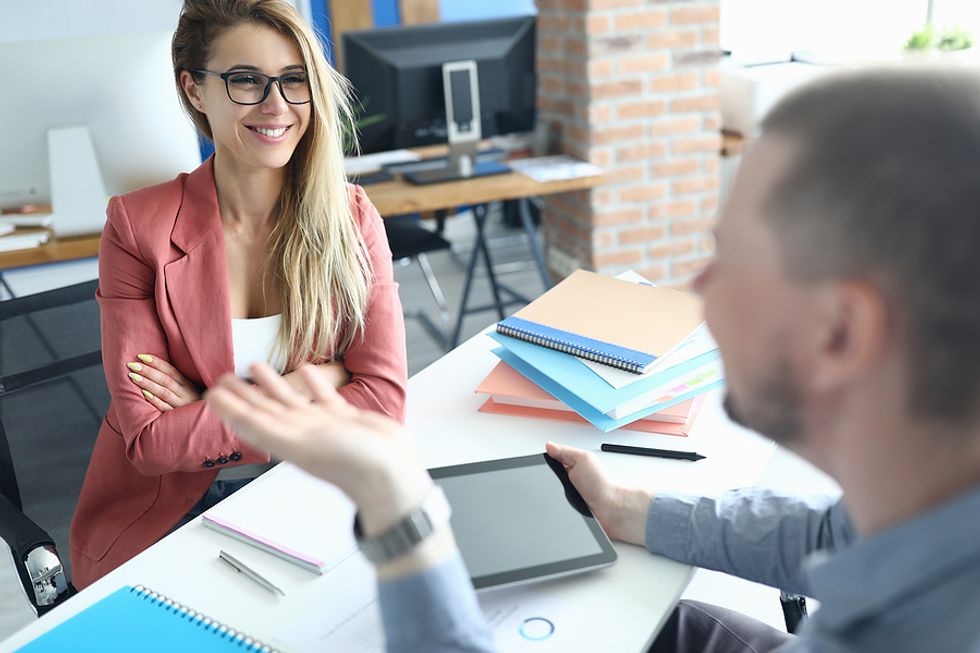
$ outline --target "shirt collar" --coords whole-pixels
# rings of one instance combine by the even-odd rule
[[[840,628],[899,603],[906,596],[921,593],[962,569],[975,566],[980,558],[980,487],[976,487],[928,512],[871,537],[857,540],[854,545],[836,554],[818,552],[808,557],[804,567],[813,596],[821,602],[821,620]]]

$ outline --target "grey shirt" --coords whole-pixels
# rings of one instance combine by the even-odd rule
[[[646,532],[647,548],[653,553],[698,566],[714,569],[816,598],[823,604],[805,623],[798,638],[781,648],[780,653],[900,652],[980,653],[980,489],[974,490],[878,535],[857,539],[842,503],[831,500],[793,498],[758,489],[745,489],[710,498],[661,493],[650,503]],[[492,651],[492,640],[459,557],[414,577],[380,584],[380,596],[389,651]]]

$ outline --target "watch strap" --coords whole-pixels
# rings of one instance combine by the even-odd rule
[[[434,485],[420,505],[406,515],[384,532],[374,537],[364,537],[359,520],[359,514],[355,514],[353,529],[362,554],[371,562],[377,565],[394,559],[406,554],[421,543],[440,527],[448,523],[451,515],[451,509],[443,491],[438,485]]]

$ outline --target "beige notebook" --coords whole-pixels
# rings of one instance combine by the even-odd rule
[[[584,270],[578,270],[527,306],[496,325],[499,333],[640,374],[684,338],[702,321],[702,303],[697,296],[685,292],[626,281]]]

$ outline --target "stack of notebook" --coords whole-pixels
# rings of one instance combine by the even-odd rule
[[[492,396],[481,410],[566,420],[569,409],[604,432],[628,425],[633,429],[684,434],[698,405],[693,400],[724,382],[717,347],[701,321],[701,305],[698,297],[679,291],[655,287],[638,277],[614,278],[579,270],[513,316],[500,322],[491,337],[499,345],[493,352],[511,369],[497,367],[477,390]],[[514,381],[513,371],[535,385],[545,396]],[[681,415],[686,428],[677,428]]]

